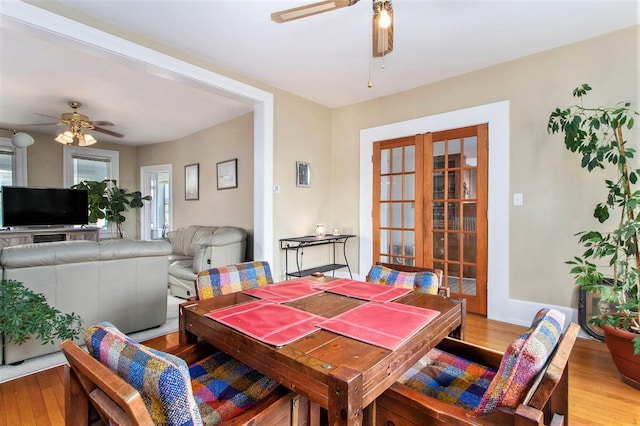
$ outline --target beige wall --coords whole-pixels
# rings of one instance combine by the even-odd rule
[[[253,112],[213,127],[174,141],[157,144],[146,145],[138,147],[138,160],[137,167],[165,164],[173,164],[173,212],[172,229],[194,224],[207,225],[234,225],[253,230]],[[217,182],[216,163],[235,158],[238,160],[238,188],[217,190]],[[199,163],[199,199],[186,201],[184,191],[184,166]]]
[[[565,150],[561,136],[549,136],[545,130],[549,115],[556,106],[565,107],[574,103],[571,92],[577,85],[587,82],[595,89],[585,100],[590,103],[611,105],[625,99],[639,105],[638,59],[639,26],[565,47],[556,49],[374,101],[336,109],[333,114],[333,212],[336,224],[358,230],[358,165],[359,133],[361,129],[506,100],[510,101],[510,192],[524,193],[524,206],[510,207],[509,276],[509,298],[566,306],[576,306],[575,289],[565,261],[580,253],[574,234],[581,230],[593,229],[596,221],[592,217],[594,205],[603,200],[605,192],[600,171],[590,175],[579,167],[579,158]],[[351,246],[350,258],[357,260],[357,250]],[[638,127],[632,140],[638,149]],[[360,265],[360,272],[364,274],[370,265]]]

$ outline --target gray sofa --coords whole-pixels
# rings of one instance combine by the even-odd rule
[[[3,248],[0,254],[3,279],[12,279],[22,282],[35,292],[44,294],[49,304],[65,313],[73,312],[81,316],[85,327],[104,320],[111,322],[126,334],[162,325],[167,319],[167,289],[168,257],[171,252],[170,243],[162,241],[105,240],[100,242],[86,241],[70,241],[21,245]],[[38,340],[31,339],[22,345],[8,344],[4,346],[4,363],[9,364],[33,357],[58,351],[60,341],[44,345]]]
[[[195,287],[194,283],[197,273],[217,266],[221,266],[243,262],[245,260],[247,233],[244,229],[238,227],[224,226],[208,226],[192,225],[169,232],[168,237],[173,252],[169,258],[168,284],[172,295],[183,298],[195,296]]]

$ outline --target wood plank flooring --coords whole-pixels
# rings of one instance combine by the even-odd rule
[[[572,426],[617,426],[640,425],[640,390],[635,390],[622,382],[616,369],[604,344],[592,340],[578,339],[570,358],[569,403],[570,411],[568,424]],[[64,406],[63,367],[57,367],[43,372],[0,384],[0,426],[33,425],[64,425]],[[503,351],[513,339],[524,331],[524,327],[493,321],[477,315],[468,314],[466,340],[484,346]],[[161,349],[177,344],[177,332],[146,342],[151,346]]]

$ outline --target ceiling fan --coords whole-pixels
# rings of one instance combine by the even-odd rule
[[[391,0],[373,0],[372,39],[372,53],[373,57],[381,57],[390,53],[393,49],[393,13]],[[360,0],[326,0],[273,13],[270,18],[277,23],[282,23],[326,12],[356,4]]]
[[[84,132],[87,130],[98,132],[119,138],[125,137],[124,135],[114,131],[106,129],[100,126],[113,126],[114,124],[108,121],[92,121],[85,115],[78,112],[78,109],[83,105],[77,101],[69,101],[68,105],[72,108],[72,112],[62,114],[59,123],[45,123],[49,124],[67,125],[68,129],[60,133],[55,139],[58,142],[69,145],[87,146],[98,142],[91,134]],[[37,114],[52,118],[57,118],[44,114]]]

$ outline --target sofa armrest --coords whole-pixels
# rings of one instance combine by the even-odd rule
[[[193,272],[196,273],[217,266],[223,266],[229,264],[243,262],[245,253],[247,233],[244,229],[236,227],[227,227],[219,227],[216,232],[201,239],[197,242],[193,262]]]

